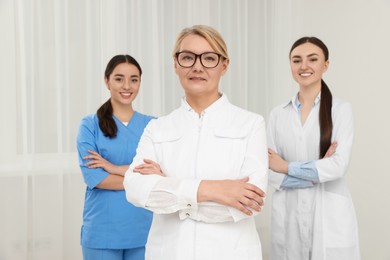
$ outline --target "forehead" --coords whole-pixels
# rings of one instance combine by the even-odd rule
[[[188,35],[182,40],[179,51],[190,51],[195,53],[198,54],[205,52],[210,52],[214,51],[210,44],[208,43],[206,39],[201,36],[197,35]]]
[[[305,43],[298,46],[292,51],[290,56],[292,57],[297,56],[304,57],[309,55],[316,54],[320,56],[324,56],[322,49],[316,45],[308,42]]]
[[[112,73],[113,75],[117,74],[126,75],[135,75],[139,76],[139,71],[137,67],[135,65],[127,63],[119,63],[114,69]]]

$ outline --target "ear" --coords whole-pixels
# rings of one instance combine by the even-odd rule
[[[329,61],[328,59],[325,63],[323,73],[324,73],[328,70],[329,66]]]
[[[173,58],[174,66],[175,73],[178,74],[177,69],[178,71],[178,64],[176,58]]]
[[[108,90],[110,90],[109,84],[108,83],[108,79],[106,78],[104,79],[105,83],[105,84]]]
[[[225,59],[222,64],[222,69],[221,74],[224,75],[228,69],[229,64],[230,60],[229,59]]]

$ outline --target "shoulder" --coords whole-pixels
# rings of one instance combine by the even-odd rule
[[[145,124],[145,125],[149,123],[151,120],[156,119],[156,117],[149,115],[144,114],[137,111],[135,111],[136,116],[137,114],[137,119]]]
[[[349,121],[353,119],[353,114],[352,107],[351,103],[338,98],[333,97],[332,102],[332,118],[337,122]]]
[[[235,126],[236,127],[241,127],[245,128],[247,127],[251,128],[255,126],[255,125],[260,126],[258,125],[263,126],[265,125],[265,121],[263,116],[259,114],[242,108],[234,105],[233,104],[229,104],[226,108],[227,111],[223,113],[226,118],[222,120],[225,121],[226,127],[228,127],[229,123],[231,127]]]
[[[96,114],[93,114],[85,116],[81,120],[78,135],[78,139],[84,139],[97,134],[98,131],[100,131],[98,119]]]
[[[332,100],[332,104],[333,108],[352,107],[350,102],[346,101],[336,97],[333,97]]]
[[[88,115],[83,118],[82,119],[80,124],[81,126],[90,127],[88,128],[98,125],[98,120],[99,122],[97,115],[95,114],[90,114]]]
[[[348,113],[352,113],[352,106],[350,102],[340,99],[336,97],[333,97],[332,102],[332,112],[333,114]]]
[[[178,108],[174,110],[170,113],[170,114],[156,118],[152,117],[153,120],[148,120],[151,122],[148,124],[148,128],[157,129],[169,129],[171,128],[176,129],[180,126],[179,122],[181,122],[180,118],[184,116],[182,114],[181,112],[182,108]]]
[[[292,107],[291,101],[287,102],[286,102],[278,105],[272,109],[271,108],[270,117],[276,117],[281,114],[288,110],[289,110],[290,107]]]

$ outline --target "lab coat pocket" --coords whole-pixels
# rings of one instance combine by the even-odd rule
[[[323,209],[324,237],[326,247],[346,247],[351,246],[356,244],[355,228],[357,224],[354,216],[354,212],[352,202],[350,198],[331,192],[324,191]]]
[[[219,166],[215,173],[218,173],[218,177],[227,178],[240,178],[239,173],[242,165],[244,161],[246,148],[247,138],[249,134],[249,129],[245,128],[215,128],[214,133],[215,139],[213,144],[209,146],[209,151],[212,156],[213,154],[213,164]]]
[[[186,150],[182,141],[183,133],[176,131],[162,131],[156,133],[153,138],[154,147],[157,159],[157,163],[161,165],[160,166],[162,171],[169,176],[174,176],[175,172],[171,168],[177,164],[175,160],[183,161],[186,157],[185,156]]]
[[[165,132],[161,131],[161,132],[155,134],[153,138],[153,142],[156,144],[169,142],[173,142],[178,140],[184,135],[180,132]]]

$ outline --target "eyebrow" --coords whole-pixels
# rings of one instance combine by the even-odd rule
[[[179,52],[187,52],[192,53],[198,55],[205,53],[217,53],[213,50],[205,51],[201,53],[199,53],[199,54],[189,50],[184,49]]]
[[[112,76],[119,77],[126,77],[122,74],[115,74]],[[137,75],[131,75],[130,78],[139,78],[139,76]]]
[[[313,53],[306,56],[309,57],[318,56],[318,54],[317,53]],[[296,55],[291,58],[301,58],[301,56],[300,55]]]

